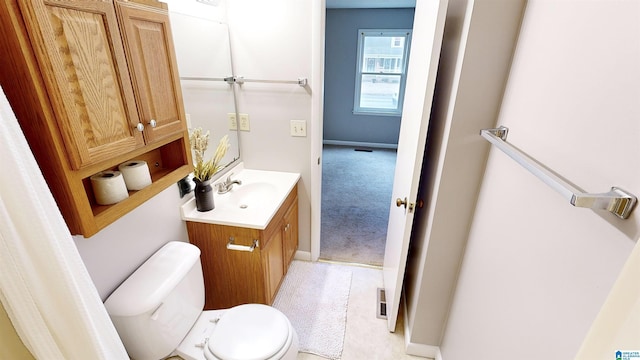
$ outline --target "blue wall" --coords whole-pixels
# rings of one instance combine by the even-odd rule
[[[358,29],[413,29],[414,8],[409,9],[327,9],[326,18],[325,71],[324,116],[324,141],[360,142],[397,145],[400,126],[400,116],[353,115],[353,108],[357,54]]]

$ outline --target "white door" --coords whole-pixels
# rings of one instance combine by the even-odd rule
[[[417,197],[432,101],[435,85],[448,0],[418,0],[416,5],[407,79],[399,139],[391,206],[389,217],[383,272],[387,311],[388,327],[389,331],[395,331],[410,238],[414,214],[414,208]],[[405,204],[395,204],[398,199]]]

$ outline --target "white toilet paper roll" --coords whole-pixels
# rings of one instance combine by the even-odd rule
[[[119,165],[118,169],[122,173],[127,189],[132,190],[140,190],[152,183],[150,172],[148,166],[146,162],[142,160],[132,160]]]
[[[114,204],[128,198],[128,193],[124,179],[122,175],[119,171],[104,171],[94,175],[90,178],[96,202],[101,205],[109,205]]]

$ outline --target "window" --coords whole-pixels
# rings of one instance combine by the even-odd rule
[[[411,30],[359,30],[358,50],[354,108],[354,114],[385,115],[401,115],[406,79],[406,66],[409,50]]]

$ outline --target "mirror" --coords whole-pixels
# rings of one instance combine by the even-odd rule
[[[204,130],[210,132],[209,142],[205,158],[210,159],[214,154],[219,141],[224,135],[228,135],[230,146],[221,164],[227,166],[240,158],[237,130],[230,130],[228,114],[237,115],[235,103],[234,85],[222,80],[233,75],[232,67],[229,32],[227,24],[180,13],[170,12],[170,18],[179,73],[181,78],[181,85],[187,121],[189,129],[200,127]]]

